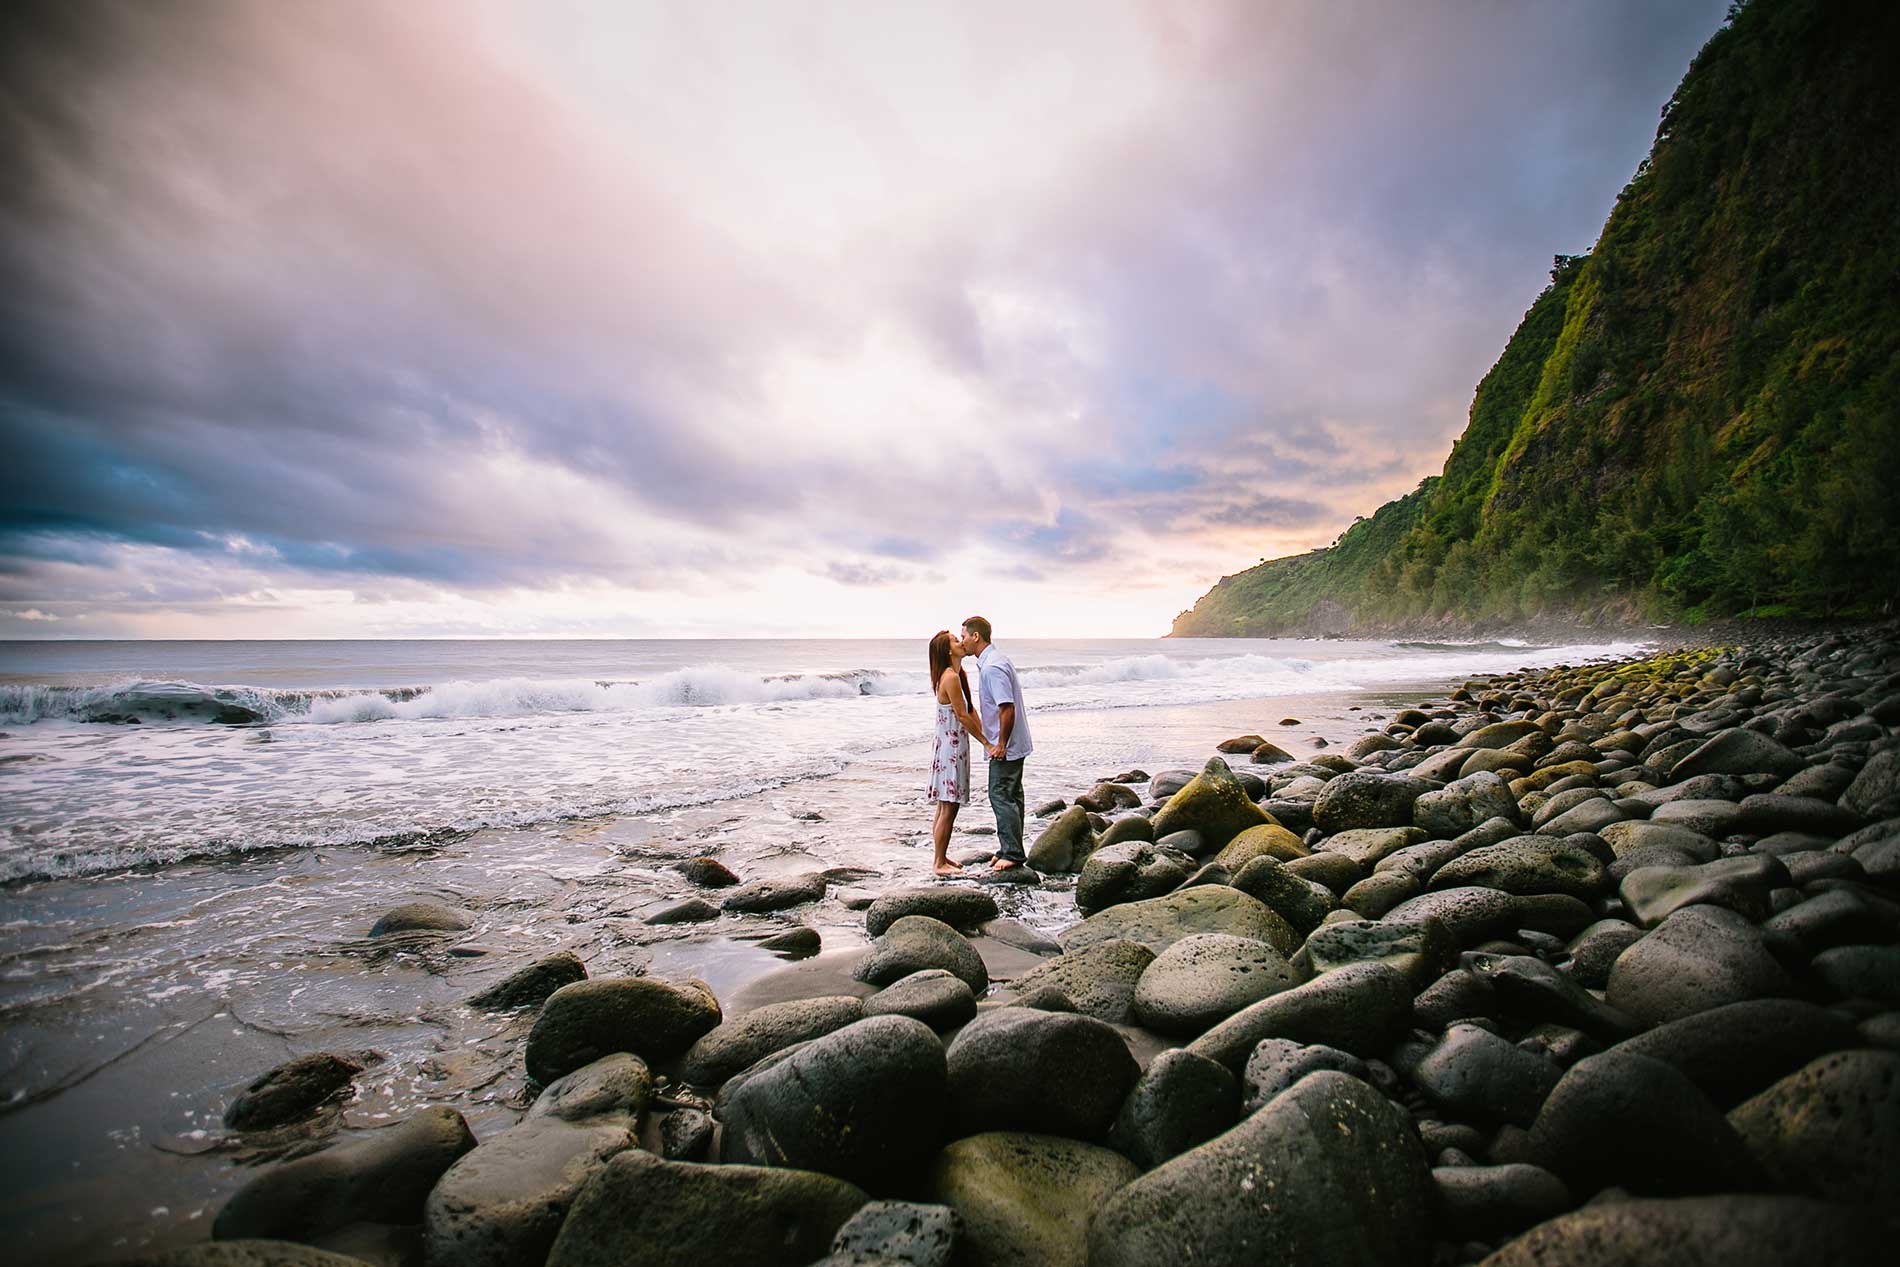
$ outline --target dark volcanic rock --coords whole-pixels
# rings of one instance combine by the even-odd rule
[[[1621,1043],[1616,1049],[1661,1060],[1680,1070],[1720,1107],[1730,1107],[1825,1053],[1856,1045],[1855,1027],[1843,1017],[1812,1004],[1792,999],[1771,998],[1743,1001],[1714,1008],[1671,1021]]]
[[[720,1008],[711,991],[698,982],[673,982],[647,976],[590,980],[563,987],[547,999],[527,1039],[525,1062],[529,1076],[544,1085],[611,1052],[631,1052],[651,1062],[672,1059],[720,1022]]]
[[[1181,939],[1160,953],[1144,971],[1134,990],[1134,1016],[1143,1025],[1165,1034],[1194,1036],[1252,1003],[1297,984],[1299,978],[1282,954],[1263,941],[1224,934],[1201,934]]]
[[[1137,1173],[1134,1164],[1110,1149],[1066,1138],[1019,1132],[989,1132],[957,1140],[942,1149],[932,1170],[929,1196],[955,1210],[963,1226],[961,1253],[964,1262],[992,1267],[1084,1267],[1090,1222]]]
[[[1410,1019],[1413,989],[1403,972],[1387,964],[1369,961],[1339,968],[1301,986],[1274,995],[1239,1012],[1194,1041],[1188,1049],[1237,1070],[1258,1043],[1265,1038],[1285,1038],[1305,1044],[1321,1043],[1364,1056],[1381,1055],[1402,1035]]]
[[[1756,923],[1769,917],[1771,889],[1788,884],[1788,872],[1779,860],[1771,856],[1740,855],[1693,866],[1642,867],[1625,876],[1618,887],[1621,898],[1638,921],[1651,928],[1678,909],[1692,905],[1713,905],[1736,911]]]
[[[1132,1021],[1134,992],[1140,976],[1155,958],[1154,952],[1138,942],[1112,939],[1067,952],[1038,966],[1011,983],[1013,991],[1023,1000],[1038,992],[1052,989],[1061,993],[1075,1011],[1118,1025]]]
[[[828,885],[824,873],[814,872],[796,876],[756,880],[733,887],[720,904],[724,910],[744,913],[764,913],[823,899]]]
[[[1564,1072],[1548,1059],[1522,1049],[1494,1033],[1472,1024],[1451,1025],[1442,1038],[1411,1070],[1412,1080],[1440,1109],[1457,1119],[1508,1121],[1528,1126],[1534,1121],[1541,1106]]]
[[[979,952],[960,934],[946,923],[928,916],[910,915],[897,918],[873,944],[853,973],[856,979],[875,985],[885,986],[913,973],[934,967],[954,973],[978,996],[988,989],[988,974]]]
[[[1283,1039],[1263,1039],[1248,1057],[1241,1079],[1243,1115],[1250,1115],[1309,1074],[1325,1070],[1343,1073],[1371,1083],[1370,1069],[1363,1061],[1347,1052],[1321,1044],[1301,1044]]]
[[[1076,886],[1075,899],[1078,910],[1089,914],[1122,903],[1161,896],[1180,886],[1196,867],[1186,853],[1145,842],[1133,842],[1099,846],[1083,865]]]
[[[692,1108],[678,1108],[668,1113],[661,1119],[660,1130],[663,1157],[668,1160],[701,1161],[708,1159],[716,1134],[716,1127],[712,1116],[703,1110]]]
[[[1434,1191],[1426,1160],[1408,1118],[1378,1091],[1344,1073],[1314,1072],[1233,1129],[1140,1177],[1107,1203],[1089,1228],[1090,1267],[1147,1267],[1159,1263],[1415,1263],[1424,1261],[1431,1235]]]
[[[1280,859],[1263,856],[1250,859],[1229,881],[1233,887],[1255,898],[1279,915],[1302,937],[1311,933],[1335,906],[1331,892],[1322,885],[1294,874]]]
[[[237,1190],[216,1216],[211,1233],[217,1239],[273,1238],[306,1241],[356,1222],[420,1223],[426,1198],[439,1179],[460,1156],[475,1147],[475,1141],[460,1113],[440,1107],[421,1110],[396,1125],[269,1168]]]
[[[1785,969],[1765,947],[1761,931],[1739,914],[1716,906],[1689,906],[1672,913],[1654,930],[1621,954],[1612,969],[1606,994],[1609,1004],[1642,1021],[1657,1024],[1745,999],[1790,996],[1797,992]]]
[[[1720,1110],[1677,1068],[1647,1057],[1613,1050],[1580,1061],[1567,1072],[1545,1102],[1530,1133],[1530,1148],[1541,1164],[1566,1179],[1581,1196],[1613,1185],[1646,1195],[1689,1195],[1698,1193],[1757,1190],[1761,1179]]]
[[[720,915],[720,907],[705,899],[694,897],[665,907],[646,917],[644,923],[653,926],[665,926],[683,923],[697,923],[715,919]]]
[[[469,1006],[490,1011],[500,1011],[539,1005],[558,988],[588,978],[585,966],[573,952],[561,951],[536,961],[468,1000]]]
[[[688,881],[707,887],[729,887],[739,884],[739,877],[721,862],[711,856],[700,856],[676,864],[676,868]]]
[[[901,1263],[914,1267],[949,1267],[959,1237],[960,1221],[948,1206],[895,1201],[873,1201],[864,1206],[839,1230],[832,1243],[832,1257],[824,1261],[839,1267],[854,1267],[867,1262]]]
[[[1444,1222],[1452,1236],[1461,1239],[1493,1239],[1510,1236],[1569,1210],[1574,1204],[1566,1184],[1551,1172],[1533,1165],[1520,1163],[1491,1166],[1435,1167],[1432,1173]]]
[[[950,972],[940,969],[926,969],[900,979],[863,1001],[864,1016],[901,1015],[916,1019],[940,1031],[965,1023],[977,1013],[975,997],[969,986]]]
[[[1045,1012],[1026,1008],[1002,1008],[982,1014],[956,1035],[947,1052],[950,1097],[960,1133],[990,1130],[1022,1130],[1082,1139],[1097,1139],[1105,1132],[1140,1074],[1139,1066],[1119,1034],[1104,1022],[1083,1015]]]
[[[1589,851],[1562,838],[1532,834],[1475,849],[1446,863],[1432,877],[1430,887],[1437,891],[1476,885],[1517,895],[1562,894],[1585,900],[1594,899],[1609,888],[1605,865]]]
[[[826,1254],[833,1235],[867,1199],[863,1191],[845,1181],[807,1171],[735,1165],[706,1165],[661,1160],[638,1149],[616,1155],[578,1196],[547,1260],[547,1267],[674,1267],[681,1263],[745,1263],[768,1267],[803,1267]]]
[[[1740,728],[1722,731],[1675,763],[1670,772],[1672,782],[1679,782],[1702,774],[1773,774],[1778,780],[1789,778],[1807,765],[1800,756],[1768,736]]]
[[[468,1267],[515,1267],[519,1264],[543,1262],[576,1195],[610,1157],[634,1145],[634,1134],[623,1124],[573,1124],[550,1117],[532,1118],[483,1142],[452,1165],[428,1195],[424,1213],[423,1243],[426,1261]]]
[[[354,1077],[366,1068],[366,1061],[355,1055],[318,1052],[299,1056],[272,1069],[249,1084],[224,1113],[225,1126],[240,1131],[266,1130],[303,1119],[349,1088]]]
[[[733,1019],[722,1022],[695,1040],[680,1064],[680,1076],[687,1082],[704,1087],[716,1087],[776,1051],[823,1036],[856,1022],[865,1014],[863,1001],[851,995],[788,1000],[760,1007]]]
[[[1171,1049],[1156,1056],[1129,1094],[1110,1129],[1109,1144],[1146,1171],[1232,1127],[1239,1111],[1239,1089],[1233,1074],[1221,1064],[1181,1049]]]
[[[1503,779],[1491,772],[1479,772],[1453,781],[1441,790],[1422,793],[1413,804],[1413,823],[1433,837],[1450,840],[1493,818],[1518,819],[1518,806]]]
[[[946,1070],[944,1049],[929,1027],[909,1017],[885,1016],[862,1020],[797,1047],[775,1061],[735,1078],[720,1095],[714,1113],[725,1125],[721,1148],[723,1160],[817,1171],[857,1182],[880,1183],[922,1162],[936,1151],[944,1109]]]
[[[1248,895],[1226,886],[1206,885],[1182,889],[1161,897],[1111,907],[1066,930],[1058,939],[1067,952],[1113,940],[1138,941],[1158,953],[1182,938],[1201,933],[1226,933],[1268,942],[1283,953],[1291,953],[1301,940],[1285,920]]]
[[[1592,924],[1572,940],[1567,947],[1570,958],[1565,967],[1578,984],[1591,989],[1602,989],[1607,983],[1610,971],[1620,954],[1644,936],[1645,931],[1621,919],[1604,919]]]
[[[1027,860],[1030,868],[1038,871],[1059,873],[1075,871],[1083,864],[1094,846],[1095,839],[1087,808],[1077,805],[1065,810],[1040,832],[1027,850]]]
[[[1613,1041],[1641,1028],[1639,1021],[1588,992],[1573,979],[1533,956],[1467,952],[1462,958],[1463,965],[1485,980],[1495,993],[1505,1014],[1522,1019],[1558,1023]]]
[[[1890,1259],[1892,1230],[1883,1216],[1874,1210],[1793,1197],[1724,1195],[1670,1200],[1627,1200],[1594,1204],[1539,1225],[1485,1260],[1485,1267],[1624,1267],[1665,1263],[1672,1267],[1788,1267],[1792,1264],[1826,1264],[1830,1267],[1879,1267]]]
[[[1777,1082],[1732,1111],[1728,1116],[1750,1153],[1780,1189],[1842,1201],[1878,1203],[1889,1209],[1900,1194],[1900,1053],[1852,1049],[1824,1056]]]
[[[385,913],[370,930],[371,938],[402,932],[425,931],[464,931],[470,927],[470,922],[464,915],[440,904],[423,902],[416,902],[398,906]]]
[[[883,894],[876,899],[866,913],[866,931],[873,938],[882,936],[897,919],[910,915],[928,915],[958,930],[970,930],[998,916],[999,910],[993,897],[979,890],[948,885],[931,885],[899,889]]]
[[[1389,918],[1384,920],[1332,920],[1310,934],[1293,963],[1316,976],[1355,963],[1382,962],[1404,971],[1414,988],[1422,990],[1451,967],[1459,949],[1448,933],[1437,921],[1409,922]]]
[[[159,1252],[112,1260],[116,1267],[370,1267],[364,1260],[288,1241],[263,1239],[240,1239],[194,1243]]]
[[[653,1078],[647,1064],[634,1055],[617,1051],[558,1079],[546,1087],[529,1108],[528,1118],[550,1117],[570,1122],[610,1120],[634,1125],[650,1103],[653,1095]]]
[[[1415,801],[1433,788],[1420,779],[1361,771],[1354,771],[1329,780],[1316,798],[1313,814],[1315,825],[1330,833],[1360,828],[1399,827],[1412,825]]]

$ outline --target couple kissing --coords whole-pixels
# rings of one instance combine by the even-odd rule
[[[948,858],[947,848],[958,809],[971,801],[970,741],[982,744],[988,758],[988,797],[996,819],[997,847],[991,868],[1001,872],[1026,865],[1022,841],[1025,818],[1022,768],[1032,749],[1027,712],[1015,666],[993,643],[990,621],[977,615],[964,620],[957,636],[941,630],[929,641],[930,674],[937,706],[933,753],[928,792],[934,804],[933,836],[935,873],[940,876],[959,874],[963,867]],[[976,660],[978,688],[973,700],[963,661],[972,657]]]

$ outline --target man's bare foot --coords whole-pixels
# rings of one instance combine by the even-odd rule
[[[998,857],[993,860],[991,864],[992,869],[998,871],[1012,869],[1023,865],[1022,863],[1009,859]]]
[[[947,861],[934,864],[933,869],[934,873],[940,876],[958,875],[962,872],[962,865],[954,861]]]

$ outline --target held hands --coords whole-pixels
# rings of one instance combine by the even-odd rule
[[[998,742],[991,744],[986,744],[986,753],[990,759],[1000,761],[1005,759],[1006,753],[1006,747],[1004,743]]]

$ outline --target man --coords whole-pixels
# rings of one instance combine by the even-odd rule
[[[993,645],[991,623],[983,617],[973,616],[964,621],[961,628],[963,653],[978,660],[978,716],[986,736],[994,737],[987,747],[989,799],[996,818],[998,846],[992,868],[1000,871],[1022,866],[1026,860],[1022,842],[1025,817],[1023,765],[1032,748],[1025,705],[1014,664]]]

